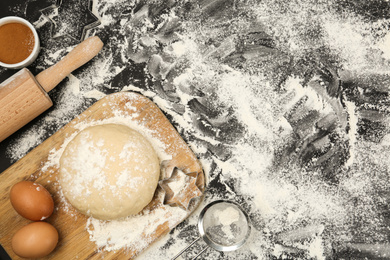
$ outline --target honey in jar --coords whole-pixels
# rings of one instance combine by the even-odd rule
[[[21,23],[15,22],[10,22],[12,23],[7,23],[0,26],[0,61],[7,64],[15,64],[24,61],[32,53],[34,46],[35,42],[34,35],[31,29],[27,26]]]

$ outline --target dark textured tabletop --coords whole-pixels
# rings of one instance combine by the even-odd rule
[[[247,211],[253,227],[250,239],[244,247],[234,252],[219,252],[209,249],[203,255],[203,259],[386,259],[390,258],[389,219],[390,183],[388,153],[390,142],[389,128],[390,52],[390,4],[386,1],[317,1],[311,0],[287,1],[230,1],[219,0],[201,1],[61,0],[1,0],[0,17],[13,15],[27,18],[35,27],[40,37],[41,51],[36,61],[27,68],[35,75],[57,62],[80,41],[96,34],[105,43],[102,52],[90,62],[75,71],[48,94],[55,105],[0,144],[0,173],[6,169],[105,95],[121,91],[134,91],[145,95],[158,105],[201,161],[206,175],[207,186],[204,204],[219,199],[233,199]],[[139,257],[146,259],[169,259],[185,245],[197,237],[197,213],[183,223]],[[0,83],[17,71],[0,68]],[[199,244],[185,258],[192,256],[201,248]]]

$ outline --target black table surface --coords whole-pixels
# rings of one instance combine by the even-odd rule
[[[235,20],[232,13],[241,11],[236,1],[187,1],[177,14],[192,20],[199,19],[199,26],[208,23],[211,33],[214,27],[219,29],[218,33],[202,39],[207,47],[218,49],[209,56],[216,55],[218,61],[237,70],[247,69],[255,75],[260,69],[269,75],[277,93],[285,91],[283,83],[291,76],[302,78],[302,84],[317,89],[324,88],[323,100],[328,101],[336,113],[315,122],[320,115],[310,111],[299,116],[299,110],[306,104],[301,100],[287,113],[283,115],[291,125],[293,133],[285,146],[275,154],[277,170],[285,165],[303,168],[305,174],[320,171],[322,176],[314,175],[309,176],[315,181],[330,189],[335,189],[342,179],[348,178],[353,174],[343,168],[348,162],[348,149],[351,145],[340,132],[350,130],[349,118],[343,115],[343,109],[350,101],[360,113],[356,118],[356,140],[369,143],[369,147],[378,147],[390,131],[387,122],[389,99],[389,72],[378,75],[374,72],[354,78],[352,73],[345,73],[337,63],[342,63],[345,56],[335,57],[327,54],[333,50],[321,47],[322,42],[309,41],[311,36],[323,33],[315,23],[311,28],[302,22],[296,25],[305,29],[304,34],[298,36],[314,46],[295,60],[294,53],[287,53],[279,37],[284,37],[283,33],[274,37],[264,33],[283,29],[279,27],[274,30],[260,26],[246,27],[246,34],[240,34],[242,24]],[[95,1],[61,0],[0,0],[0,18],[7,16],[20,16],[39,26],[37,30],[41,41],[41,53],[37,60],[27,68],[36,75],[52,62],[45,59],[58,50],[68,50],[85,36],[84,26],[92,25],[89,32],[100,37],[105,45],[105,51],[113,56],[111,63],[121,69],[96,87],[101,93],[108,94],[119,91],[132,84],[142,93],[155,93],[150,97],[169,102],[178,116],[190,109],[194,131],[187,126],[182,125],[168,114],[168,118],[187,142],[202,146],[197,155],[202,159],[211,161],[207,175],[207,190],[206,201],[223,198],[233,199],[240,202],[249,213],[256,233],[268,238],[274,236],[262,230],[265,225],[253,199],[247,194],[240,193],[236,188],[241,183],[238,177],[225,178],[220,167],[224,162],[234,160],[235,155],[230,149],[240,137],[245,136],[243,123],[238,120],[234,105],[218,108],[209,105],[220,93],[216,93],[210,88],[196,88],[188,90],[188,104],[181,104],[168,79],[164,78],[162,69],[155,75],[146,62],[133,62],[115,49],[115,44],[128,36],[116,34],[121,26],[120,20],[142,9],[147,1],[132,5],[131,1],[118,1],[118,5],[110,14],[118,21],[99,30],[99,20],[90,9]],[[389,228],[389,202],[387,186],[374,176],[378,188],[377,193],[371,196],[376,199],[375,210],[382,226],[375,229],[373,223],[368,223],[375,231],[366,230],[359,214],[364,212],[365,201],[353,196],[357,207],[362,206],[362,212],[354,211],[357,215],[352,216],[351,220],[356,221],[356,233],[350,225],[348,232],[354,243],[390,245],[384,230]],[[347,11],[368,24],[381,24],[389,29],[390,7],[388,1],[351,1],[329,1],[329,5],[341,18]],[[0,143],[0,174],[20,158],[12,155],[12,147],[52,112],[56,110],[64,87],[70,79],[65,79],[49,94],[55,105],[5,140]],[[40,142],[33,142],[26,148],[29,152],[80,113],[95,102],[95,98],[85,98],[83,104],[64,119],[56,124],[41,128]],[[372,256],[370,250],[362,253],[345,244],[334,243],[328,255],[334,259],[361,259]],[[175,5],[174,1],[165,1],[163,5],[156,1],[152,1],[157,3],[150,7],[148,15],[155,16],[150,21],[156,25]],[[197,236],[196,225],[193,221],[178,225],[179,239],[189,241]],[[60,27],[65,22],[60,18],[71,13],[77,16],[76,20],[65,19],[70,30],[58,37],[53,37],[60,29],[53,30],[53,22],[40,20],[44,13]],[[254,252],[229,256],[222,253],[209,253],[208,257],[223,259],[239,259],[245,255],[246,259],[259,259]],[[288,181],[299,190],[299,182],[309,175],[292,176],[287,170],[279,180]],[[229,52],[229,44],[225,45],[224,37],[231,32],[220,29],[225,27],[237,34],[234,51]],[[293,259],[305,259],[307,251],[295,249],[284,255]],[[288,10],[290,1],[259,1]],[[307,7],[316,5],[316,1],[301,0],[302,10],[321,12]],[[0,83],[17,71],[0,68]],[[91,65],[87,64],[72,74],[81,79]],[[171,36],[177,25],[170,28],[159,38],[164,46],[164,37]],[[60,12],[57,17],[51,13],[54,5],[60,6]],[[322,142],[327,142],[328,154],[320,150]],[[348,120],[344,129],[331,120],[337,116],[342,126]],[[324,84],[315,85],[318,81],[309,81],[315,76],[320,77]],[[390,63],[381,58],[382,66],[388,69]],[[257,107],[266,99],[259,99],[259,103],[252,103],[249,107]],[[372,234],[377,232],[382,236],[365,238],[366,234]],[[9,259],[4,251],[0,250],[0,259]],[[339,41],[335,39],[325,47],[336,46]],[[380,168],[384,179],[388,179],[385,168]],[[163,248],[168,248],[173,242],[169,240]],[[232,23],[221,22],[227,16]],[[279,259],[268,252],[269,259]],[[92,85],[93,79],[88,79],[86,85]],[[213,17],[213,21],[206,20],[201,17]],[[243,11],[240,16],[243,20],[247,14]],[[256,141],[257,135],[250,136]],[[302,225],[308,224],[302,219]]]

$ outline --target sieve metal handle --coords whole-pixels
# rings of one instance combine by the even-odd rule
[[[192,242],[186,247],[175,256],[171,259],[174,260],[176,259],[181,255],[189,248],[201,238],[202,237],[199,237]],[[194,259],[200,255],[199,253]],[[200,252],[203,253],[205,249]]]
[[[198,257],[210,247],[207,246],[205,247],[193,258],[191,259],[194,260],[198,258],[196,257]]]

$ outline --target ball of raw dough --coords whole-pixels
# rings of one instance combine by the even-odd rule
[[[152,199],[159,180],[160,170],[160,164],[157,154],[147,139],[138,132],[124,125],[116,124],[105,124],[86,128],[76,135],[74,139],[69,142],[60,159],[59,180],[64,195],[74,207],[84,214],[100,219],[107,220],[120,218],[139,213]]]

